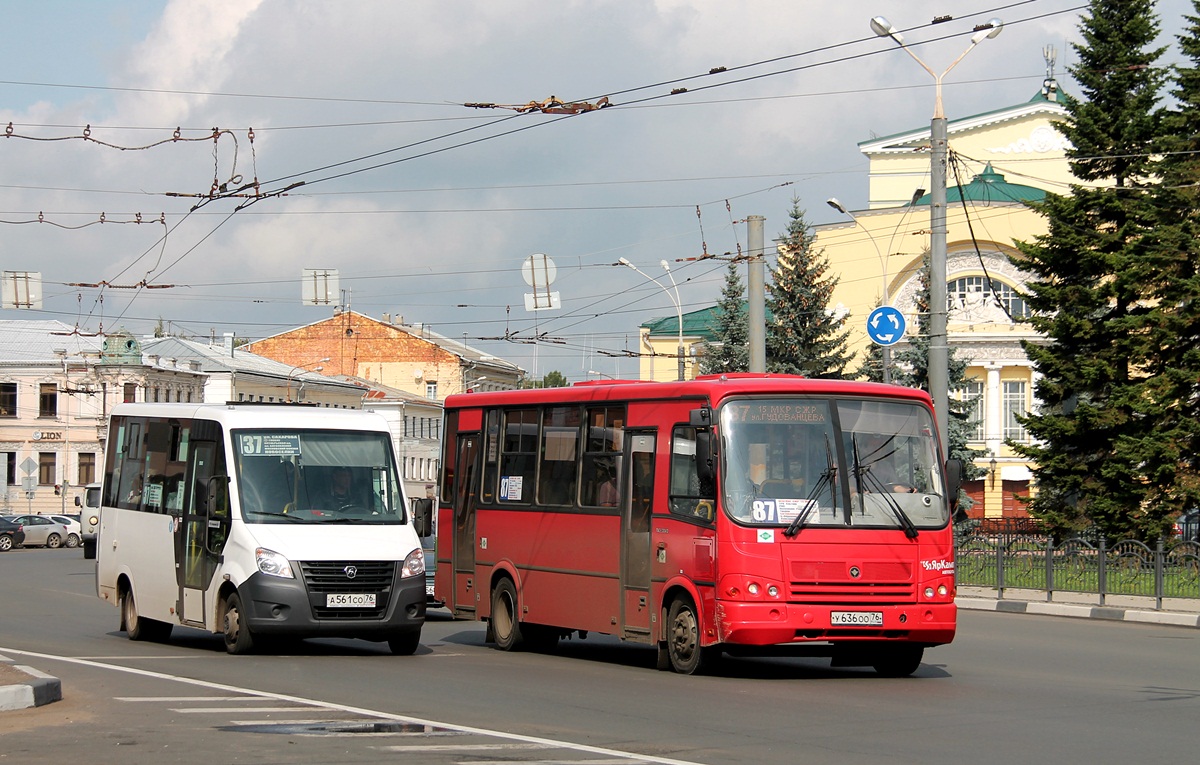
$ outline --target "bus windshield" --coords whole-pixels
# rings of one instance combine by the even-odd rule
[[[405,510],[399,480],[393,468],[387,434],[374,432],[330,431],[294,429],[234,430],[235,476],[243,520],[248,523],[363,523],[396,524],[403,522]]]
[[[900,527],[912,539],[921,529],[942,528],[949,521],[949,510],[931,412],[917,403],[868,399],[796,398],[744,399],[729,401],[721,408],[722,490],[725,511],[737,522],[749,525],[784,526],[786,536],[794,536],[806,527]]]

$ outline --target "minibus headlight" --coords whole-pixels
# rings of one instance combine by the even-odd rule
[[[289,562],[285,557],[273,551],[263,548],[257,548],[255,551],[256,561],[259,571],[267,575],[285,578],[295,578]]]
[[[95,515],[91,515],[88,520],[90,526],[95,526],[98,524],[98,517]]]
[[[425,574],[425,567],[424,554],[422,548],[417,548],[408,555],[405,560],[402,569],[401,578],[407,578]]]

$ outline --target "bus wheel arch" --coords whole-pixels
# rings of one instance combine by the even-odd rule
[[[170,636],[172,625],[168,623],[150,619],[143,617],[139,612],[131,583],[127,577],[121,576],[118,582],[118,599],[120,614],[120,629],[124,630],[129,639],[135,641],[164,641]]]

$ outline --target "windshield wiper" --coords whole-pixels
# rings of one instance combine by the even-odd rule
[[[907,538],[914,539],[918,537],[919,533],[915,525],[893,496],[890,488],[884,485],[882,481],[871,473],[871,464],[863,465],[860,460],[857,437],[852,435],[852,446],[854,461],[854,472],[857,490],[865,510],[865,502],[862,498],[865,493],[874,493],[883,497],[884,503],[894,516],[903,530]],[[871,463],[872,464],[891,455],[895,450],[875,458]],[[884,447],[882,446],[872,452],[872,455],[878,454]],[[864,482],[867,486],[864,493]],[[889,438],[888,443],[893,439]]]
[[[833,483],[836,478],[837,472],[829,442],[828,433],[825,437],[827,459],[827,467],[805,499],[805,507],[782,533],[789,538],[796,536],[803,527],[814,509],[819,508],[819,496],[823,487],[831,487],[832,506],[835,513],[837,509],[836,491],[833,487]]]

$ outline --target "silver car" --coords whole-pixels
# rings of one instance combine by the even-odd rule
[[[50,514],[48,517],[57,522],[64,524],[68,530],[68,535],[63,543],[66,548],[76,548],[81,544],[82,532],[81,521],[79,517],[75,517],[68,515]]]
[[[69,535],[69,529],[65,524],[55,521],[50,516],[32,515],[21,515],[17,516],[6,516],[9,520],[22,525],[25,532],[24,547],[43,546],[49,548],[59,548],[67,542]]]

